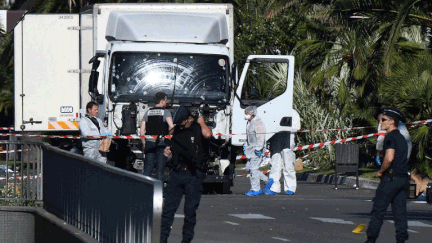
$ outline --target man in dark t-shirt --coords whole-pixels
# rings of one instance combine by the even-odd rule
[[[404,243],[408,238],[408,229],[406,211],[406,201],[409,191],[409,183],[410,179],[409,174],[407,153],[408,155],[408,144],[403,135],[399,132],[398,127],[399,121],[403,119],[403,114],[398,110],[394,108],[385,108],[380,122],[381,128],[387,131],[387,135],[385,136],[383,150],[385,155],[381,169],[375,175],[382,179],[376,191],[372,212],[372,216],[367,229],[367,239],[366,243],[371,243],[376,242],[382,225],[384,216],[390,203],[392,204],[392,211],[395,223],[396,231],[396,239],[397,243]]]

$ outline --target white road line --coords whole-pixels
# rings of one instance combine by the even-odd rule
[[[228,221],[224,221],[224,223],[225,223],[233,225],[238,225],[240,224]]]
[[[347,224],[351,224],[349,225],[355,224],[351,221],[346,221],[342,219],[330,218],[323,218],[313,217],[309,217],[312,219],[318,220],[323,222],[330,223]]]
[[[175,218],[184,218],[186,217],[182,214],[175,214]]]
[[[419,221],[408,221],[408,226],[415,227],[432,227],[432,225],[426,224]],[[387,220],[388,222],[393,223],[395,222],[392,220]]]
[[[280,240],[285,242],[289,242],[290,240],[278,237],[272,237],[272,239]]]
[[[419,233],[419,232],[412,230],[408,229],[408,232],[415,233]]]
[[[270,217],[262,215],[263,214],[229,214],[229,216],[237,217],[243,219],[276,219],[271,217]]]
[[[425,204],[428,202],[426,201],[411,201],[411,203],[421,204]]]

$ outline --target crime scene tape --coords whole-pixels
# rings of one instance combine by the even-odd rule
[[[28,149],[23,150],[19,149],[21,150],[0,150],[0,154],[4,154],[9,153],[28,151]]]
[[[134,135],[110,136],[86,136],[86,137],[71,135],[45,135],[27,134],[5,133],[0,133],[0,136],[23,137],[49,138],[54,138],[77,139],[83,138],[96,139],[106,138],[119,139],[140,139],[157,138],[157,136],[149,135],[142,136]],[[372,128],[370,127],[353,127],[355,128],[331,129],[326,129],[304,130],[299,130],[291,133],[317,132],[324,131],[340,131],[358,129]],[[423,120],[406,123],[408,125],[420,125],[430,123],[432,122],[432,119],[426,119],[428,120]],[[228,134],[228,136],[241,135],[247,135],[247,133],[242,133],[238,134]],[[164,138],[172,138],[172,135],[165,135]],[[224,134],[218,133],[217,136],[225,136]],[[277,132],[272,132],[270,133],[263,133],[266,134],[271,134]],[[334,141],[339,141],[338,139]],[[320,147],[319,145],[315,147]],[[307,149],[309,148],[302,148]],[[335,142],[338,143],[340,142]],[[327,145],[322,145],[325,146]],[[304,147],[306,146],[301,146]]]
[[[343,143],[351,141],[359,140],[375,136],[379,136],[380,135],[385,136],[385,133],[373,133],[371,134],[363,135],[361,136],[353,137],[337,140],[329,141],[321,143],[311,144],[312,145],[299,146],[294,148],[293,151],[296,151],[310,149],[314,148],[327,146],[335,144]]]
[[[14,130],[14,127],[0,127],[0,130]]]
[[[309,145],[299,146],[294,148],[293,151],[297,151],[310,149],[314,148],[327,146],[335,144],[343,143],[351,141],[359,140],[375,136],[379,136],[380,135],[385,136],[385,133],[374,133],[370,134],[360,136],[354,137],[353,137],[337,140],[330,141],[319,143]],[[246,157],[247,156],[243,155],[238,159],[245,159]],[[310,155],[309,153],[307,156],[301,157],[304,158]],[[268,151],[267,153],[264,155],[267,155]]]
[[[56,138],[75,139],[79,139],[83,138],[94,139],[108,138],[117,139],[139,139],[144,138],[146,139],[151,138],[155,138],[159,137],[156,135],[152,135],[140,136],[136,135],[118,136],[86,136],[64,135],[49,135],[29,134],[25,134],[5,133],[0,133],[0,136],[22,137],[26,137],[47,138]],[[166,135],[163,137],[168,138],[172,138],[172,136],[170,135]]]
[[[26,176],[19,176],[13,177],[13,176],[8,178],[6,177],[0,177],[0,180],[12,180],[16,179],[18,180],[30,178],[28,179],[35,179],[39,178],[37,177],[42,178],[42,175],[40,174],[37,176],[32,176],[32,175],[28,177]],[[12,173],[11,171],[10,173]]]

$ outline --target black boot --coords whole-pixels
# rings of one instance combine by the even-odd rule
[[[370,238],[368,237],[366,242],[364,243],[375,243],[376,241],[376,239],[374,238]]]
[[[161,238],[161,239],[160,243],[167,243],[167,238]]]

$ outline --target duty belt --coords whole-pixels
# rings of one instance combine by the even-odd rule
[[[392,177],[393,176],[399,177],[403,177],[408,178],[409,176],[409,174],[408,173],[404,174],[402,174],[394,172],[394,170],[392,169],[390,169],[386,171],[382,174],[384,175]]]

